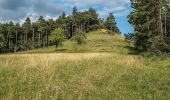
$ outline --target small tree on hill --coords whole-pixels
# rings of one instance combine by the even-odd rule
[[[60,28],[56,28],[49,37],[49,40],[55,43],[56,47],[56,48],[60,45],[62,45],[62,43],[65,39],[65,35],[64,30]]]
[[[109,13],[109,15],[106,20],[105,23],[105,27],[109,30],[111,31],[109,32],[113,32],[120,33],[120,31],[117,26],[117,24],[115,20],[115,18],[112,13]]]
[[[78,30],[80,31],[76,31],[76,35],[71,39],[74,41],[79,45],[83,45],[81,44],[85,43],[85,39],[86,37],[85,32]]]

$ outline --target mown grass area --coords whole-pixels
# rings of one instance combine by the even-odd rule
[[[131,100],[169,100],[170,96],[170,58],[147,57],[143,57],[138,55],[130,55],[127,46],[126,48],[127,44],[122,37],[118,36],[111,36],[100,31],[93,32],[88,35],[86,44],[82,46],[75,50],[84,51],[86,51],[81,53],[66,53],[66,51],[63,53],[51,53],[50,49],[41,49],[49,52],[47,53],[37,53],[42,50],[32,52],[31,54],[18,54],[0,55],[0,100],[66,100],[120,100],[124,99]],[[59,48],[66,48],[66,44],[75,44],[68,41],[66,41],[64,46]],[[74,51],[74,50],[70,45],[70,51]]]

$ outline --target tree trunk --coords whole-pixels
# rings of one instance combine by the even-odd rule
[[[24,34],[24,45],[23,43],[24,47],[24,51],[25,49],[25,42],[26,44],[25,37],[25,32]]]
[[[72,24],[71,26],[72,30],[71,28],[72,32],[72,36],[74,36],[73,29],[74,31],[73,26]]]
[[[26,34],[26,38],[25,36],[26,41],[24,42],[26,42],[25,45],[25,50],[27,50],[27,32]]]
[[[11,49],[10,38],[9,31],[8,33],[8,51],[9,53]]]
[[[33,36],[32,36],[33,48],[35,48],[35,44],[34,41],[35,43],[34,38],[34,31],[35,31],[33,27]]]
[[[16,40],[15,48],[15,52],[17,52],[18,43],[17,39],[18,41],[18,31],[16,29],[16,37],[14,38],[16,38],[15,42]]]
[[[166,23],[167,19],[167,15],[165,11],[165,32],[164,33],[166,36],[167,32],[167,21]]]
[[[40,39],[41,37],[39,32],[38,44],[38,49],[40,46]]]
[[[8,49],[4,51],[10,52],[9,51],[9,32],[7,32],[7,42],[6,49]]]
[[[48,46],[48,32],[46,30],[46,46]]]
[[[160,7],[159,16],[159,24],[160,34],[163,39],[163,32],[162,19],[162,11]]]

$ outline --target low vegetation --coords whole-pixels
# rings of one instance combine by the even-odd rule
[[[169,57],[160,58],[156,57],[145,57],[137,55],[131,55],[128,48],[128,43],[126,43],[123,37],[119,35],[111,35],[107,34],[105,30],[101,30],[88,33],[85,44],[79,46],[79,51],[75,42],[68,40],[64,42],[62,48],[61,46],[56,49],[55,47],[51,47],[47,48],[34,50],[28,52],[24,52],[27,54],[22,54],[23,52],[15,54],[0,55],[0,99],[3,100],[46,100],[85,100],[83,99],[92,100],[114,100],[112,99],[120,100],[125,99],[136,100],[140,99],[145,100],[168,100],[170,97],[170,68]],[[63,50],[62,53],[58,53],[59,48]],[[74,53],[65,53],[67,52],[76,52]],[[78,51],[83,53],[77,53]]]
[[[73,36],[74,41],[73,39],[64,41],[62,46],[59,46],[56,50],[55,46],[51,46],[46,48],[43,48],[32,50],[25,52],[18,52],[21,53],[45,53],[62,52],[70,52],[74,53],[81,52],[81,53],[86,52],[122,52],[128,52],[128,49],[123,49],[129,44],[125,42],[123,37],[119,37],[121,36],[117,34],[113,35],[109,35],[105,29],[101,29],[101,30],[89,32],[88,34],[85,34],[85,36],[81,36],[83,40],[82,42],[84,42],[82,45],[78,45],[77,38],[76,40]]]

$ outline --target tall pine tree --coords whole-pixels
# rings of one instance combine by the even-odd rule
[[[117,26],[117,24],[115,20],[115,16],[114,18],[113,13],[109,13],[109,15],[106,20],[105,23],[105,27],[109,30],[116,33],[120,34],[120,32]]]

